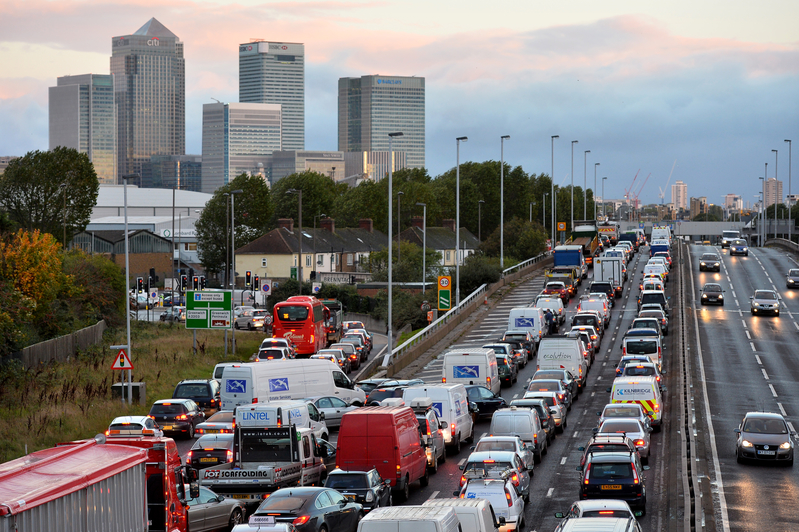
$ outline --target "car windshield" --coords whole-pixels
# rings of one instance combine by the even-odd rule
[[[233,421],[233,411],[220,411],[211,416],[206,422],[211,423],[225,423]]]
[[[491,345],[493,346],[487,346],[485,347],[493,350],[495,354],[506,354],[508,353],[507,346],[495,345]]]
[[[395,397],[398,390],[393,388],[385,389],[379,388],[381,389],[373,389],[369,395],[368,400],[371,402],[377,401],[378,402],[382,401],[383,399]],[[399,396],[403,395],[402,394],[402,389],[399,389]]]
[[[651,329],[657,327],[657,322],[653,323],[652,319],[645,319],[641,318],[643,319],[638,319],[634,320],[633,324],[633,328],[644,329]]]
[[[755,292],[754,299],[771,300],[776,300],[777,296],[775,292],[766,290],[759,290]]]
[[[174,393],[174,397],[179,398],[186,398],[205,397],[209,396],[208,385],[206,384],[183,384],[178,386]]]
[[[591,464],[590,478],[600,480],[605,479],[628,478],[632,476],[632,466],[628,461],[623,463],[607,463]]]
[[[642,304],[651,303],[659,303],[657,304],[663,303],[665,298],[662,293],[657,293],[653,294],[646,294],[642,295]]]
[[[260,350],[258,354],[259,358],[274,359],[282,359],[284,356],[284,352],[279,349],[263,349],[265,350]]]
[[[545,370],[539,370],[534,374],[533,380],[558,379],[564,379],[566,378],[563,371],[557,370],[553,370],[549,371]]]
[[[505,451],[514,452],[516,451],[516,447],[513,441],[481,441],[475,448],[475,452],[488,451]]]
[[[718,259],[719,258],[715,255],[711,254],[704,254],[703,256],[702,254],[701,260],[710,260],[717,261]]]
[[[770,434],[787,434],[788,432],[786,425],[781,419],[769,419],[751,418],[746,420],[743,428],[744,432]]]
[[[745,245],[745,242],[742,240],[736,240],[732,243],[735,245]]]
[[[559,382],[540,381],[534,380],[530,386],[530,391],[560,391],[561,383]]]
[[[173,415],[182,414],[186,411],[182,404],[154,404],[151,409],[150,414],[162,415]]]
[[[357,489],[368,488],[367,478],[365,474],[334,474],[328,476],[327,482],[325,483],[326,487],[337,489],[346,488]]]
[[[503,471],[512,468],[511,464],[507,462],[496,461],[492,460],[485,461],[469,462],[464,469],[465,472],[484,470],[489,471]]]
[[[637,417],[640,415],[639,410],[635,408],[618,406],[619,407],[609,407],[605,409],[603,413],[603,417],[609,418],[610,417]]]
[[[626,352],[630,354],[644,354],[653,353],[657,352],[657,341],[653,340],[638,340],[634,341],[626,342]]]
[[[233,442],[233,435],[231,434],[219,435],[214,434],[202,436],[198,439],[193,446],[192,449],[225,449],[232,448]]]
[[[551,282],[547,283],[546,288],[551,289],[561,289],[565,287],[564,283],[560,282]]]
[[[616,420],[612,421],[608,421],[603,423],[600,428],[600,432],[607,433],[612,433],[616,432],[619,433],[623,432],[628,433],[635,433],[640,432],[640,424],[636,421],[631,421]]]
[[[788,271],[788,276],[792,277],[796,277],[799,276],[799,269],[792,269]]]
[[[643,311],[639,313],[639,317],[644,318],[654,318],[659,319],[663,317],[663,313],[661,312],[647,310],[649,311]]]
[[[714,284],[706,284],[703,289],[703,292],[721,292],[722,290],[720,285]]]

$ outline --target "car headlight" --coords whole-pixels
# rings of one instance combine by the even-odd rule
[[[759,307],[761,305],[757,302],[753,302],[753,306],[755,307]]]
[[[706,264],[705,262],[701,262],[700,264],[701,266],[705,266]]]
[[[789,283],[793,284],[794,282],[794,280],[792,279],[788,279],[788,283]]]
[[[366,502],[373,502],[375,498],[373,491],[372,492],[371,490],[367,492],[365,499]]]
[[[703,299],[706,299],[707,297],[706,293],[705,295],[704,293],[702,296]]]
[[[721,294],[719,294],[718,297],[718,299],[723,299],[723,295]]]
[[[792,443],[790,441],[786,441],[780,445],[780,449],[789,449],[792,447]]]
[[[747,440],[742,440],[742,444],[741,442],[742,447],[748,448],[753,447],[753,444]]]

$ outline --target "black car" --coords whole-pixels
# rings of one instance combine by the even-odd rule
[[[532,359],[536,353],[536,344],[534,339],[530,333],[526,331],[514,330],[508,330],[500,341],[505,343],[520,342],[527,351],[528,360]]]
[[[188,453],[186,463],[197,469],[202,469],[233,461],[233,433],[219,434],[209,434],[201,436],[194,444]]]
[[[736,450],[737,463],[742,463],[748,459],[761,461],[778,462],[792,467],[794,459],[794,445],[791,437],[796,437],[796,433],[790,430],[785,420],[780,414],[763,412],[749,412],[744,417],[740,425],[735,431],[737,435]]]
[[[368,395],[373,389],[377,387],[382,383],[391,380],[386,378],[376,378],[374,379],[368,379],[356,382],[356,385],[364,391]]]
[[[618,499],[626,501],[633,510],[640,510],[642,517],[646,512],[646,492],[644,471],[649,470],[649,466],[642,466],[637,452],[604,452],[596,453],[592,452],[588,454],[584,467],[577,466],[578,471],[582,471],[580,478],[580,500],[595,499]]]
[[[390,506],[393,504],[391,486],[383,480],[376,469],[368,471],[345,471],[338,468],[329,473],[324,485],[327,488],[335,489],[348,499],[360,503],[363,507],[364,512],[368,512],[374,508]]]
[[[721,260],[719,256],[713,253],[705,253],[700,258],[700,262],[699,271],[713,271],[720,272]]]
[[[556,437],[556,424],[549,407],[544,399],[526,398],[528,399],[515,399],[511,401],[510,406],[515,406],[519,408],[530,408],[535,410],[538,414],[539,418],[547,436],[547,445],[551,444],[552,440]]]
[[[366,399],[366,405],[378,406],[382,400],[390,398],[403,398],[403,393],[407,386],[381,387],[377,388],[374,388],[368,395]]]
[[[205,421],[205,415],[198,405],[192,399],[167,399],[156,401],[152,406],[148,415],[157,422],[160,427],[165,434],[178,434],[185,435],[190,439],[194,437],[195,429],[198,424]]]
[[[700,301],[701,305],[713,304],[724,305],[724,301],[723,290],[720,284],[712,283],[706,283],[703,287]]]
[[[496,358],[498,367],[498,372],[501,384],[505,384],[510,386],[518,380],[518,371],[517,366],[509,355],[496,354]]]
[[[324,487],[291,487],[277,490],[261,503],[253,516],[273,516],[276,523],[292,523],[298,532],[355,532],[359,522],[363,515],[363,508],[361,504],[349,500],[336,490]]]
[[[360,335],[346,335],[342,337],[339,343],[349,343],[355,346],[356,350],[360,356],[360,362],[363,362],[367,360],[369,352],[367,347],[363,339]]]
[[[220,382],[214,379],[203,379],[199,380],[184,380],[178,383],[173,393],[173,398],[187,399],[191,399],[201,407],[206,412],[218,410],[221,404],[220,395]]]
[[[622,291],[620,290],[617,291],[616,287],[614,283],[603,281],[595,281],[590,284],[589,293],[605,293],[607,296],[609,301],[612,301],[614,297],[616,298],[621,297]]]
[[[494,394],[493,392],[481,385],[465,385],[469,402],[476,404],[478,411],[477,418],[491,417],[496,410],[507,407],[506,400],[498,394]]]

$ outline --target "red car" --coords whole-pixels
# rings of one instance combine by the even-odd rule
[[[542,293],[542,294],[547,295],[556,295],[562,299],[564,306],[567,306],[570,298],[570,293],[564,282],[553,281],[547,283]]]

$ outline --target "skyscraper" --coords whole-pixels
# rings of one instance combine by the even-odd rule
[[[87,154],[101,183],[112,184],[117,183],[116,130],[113,77],[109,75],[87,74],[83,75],[57,77],[57,86],[49,88],[49,150],[59,146],[71,148],[83,153]]]
[[[783,204],[783,182],[774,178],[767,178],[765,185],[765,195],[766,193],[765,203],[766,207],[774,205],[775,201],[779,204]]]
[[[282,108],[282,150],[304,150],[304,129],[305,125],[304,102],[304,44],[257,41],[239,45],[239,101],[245,103],[281,104]]]
[[[153,17],[134,34],[112,38],[111,72],[114,77],[115,100],[117,108],[117,134],[118,156],[117,175],[140,174],[142,163],[150,160],[151,155],[183,155],[185,151],[185,61],[183,55],[183,44],[180,39]]]
[[[394,151],[405,151],[407,158],[407,167],[412,168],[423,168],[425,164],[425,78],[415,77],[370,75],[357,78],[339,78],[338,115],[338,149],[343,152],[360,151],[387,151],[389,142],[388,134],[394,132],[403,132],[403,136],[394,139],[393,146]]]
[[[272,153],[281,149],[281,106],[274,104],[240,103],[215,103],[203,105],[202,170],[202,192],[211,193],[229,182],[241,173],[259,174],[268,179]]]
[[[688,206],[687,185],[682,181],[676,181],[671,187],[671,201],[674,205],[675,210],[679,211],[680,209],[687,210]]]

